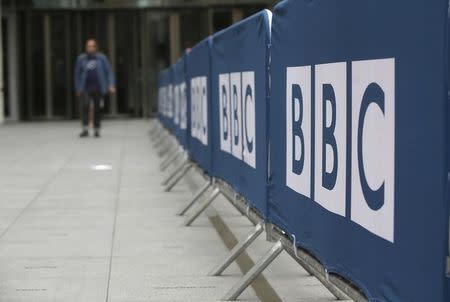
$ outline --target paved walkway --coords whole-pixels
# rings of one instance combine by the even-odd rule
[[[148,139],[149,123],[144,120],[106,122],[102,139],[77,139],[78,124],[73,122],[13,124],[0,127],[0,301],[11,302],[23,301],[56,302],[84,301],[89,302],[106,301],[119,302],[182,301],[218,301],[242,275],[242,265],[233,264],[222,277],[206,277],[207,272],[227,254],[228,249],[212,222],[212,217],[220,217],[235,237],[240,240],[250,231],[251,225],[246,218],[240,215],[224,200],[220,199],[189,228],[181,227],[183,219],[174,215],[201,182],[199,176],[193,173],[171,193],[164,193],[160,185],[163,174],[158,170],[159,161]],[[262,286],[250,288],[239,298],[244,301],[333,301],[332,297],[315,278],[308,276],[288,255],[284,254],[267,269]],[[262,237],[248,250],[247,261],[256,261],[270,246]]]

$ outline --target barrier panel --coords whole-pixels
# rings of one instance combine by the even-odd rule
[[[270,25],[271,11],[264,10],[214,35],[212,39],[211,54],[213,145],[213,164],[214,176],[225,181],[259,210],[262,216],[266,217],[267,192],[266,188],[267,178],[267,157],[268,137],[267,128],[268,98],[268,61],[270,37]]]
[[[350,280],[363,290],[370,301],[449,301],[446,261],[448,253],[449,202],[446,195],[448,141],[446,20],[447,16],[447,1],[412,0],[408,1],[364,0],[317,0],[311,1],[287,0],[277,5],[273,16],[271,58],[271,102],[270,106],[271,178],[269,189],[269,220],[290,234],[297,245],[305,248],[314,254],[329,272],[334,272]]]
[[[161,122],[165,127],[169,129],[173,129],[173,121],[172,123],[173,115],[173,74],[171,68],[168,68],[161,71],[159,75],[158,82],[158,116]]]
[[[211,136],[211,108],[210,69],[210,39],[208,38],[195,45],[192,49],[186,56],[186,70],[188,78],[189,87],[188,100],[190,115],[189,113],[190,123],[189,150],[190,157],[207,173],[211,175],[211,149],[212,145]]]
[[[187,109],[188,105],[187,92],[187,81],[186,72],[185,57],[183,56],[172,66],[173,82],[173,95],[174,105],[173,109],[174,114],[173,119],[174,129],[175,135],[180,144],[185,148],[189,147],[188,146],[188,118]]]

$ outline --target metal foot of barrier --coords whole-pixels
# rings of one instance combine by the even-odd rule
[[[203,211],[215,200],[220,193],[220,190],[217,188],[215,188],[210,197],[202,204],[200,206],[183,224],[185,226],[190,226]]]
[[[151,126],[149,132],[149,134],[150,138],[154,138],[153,137],[158,131],[158,125],[154,124],[152,125]]]
[[[157,130],[157,132],[153,138],[152,142],[154,145],[160,140],[167,135],[168,135],[168,134],[167,130],[163,127],[162,126],[158,132]]]
[[[264,223],[260,221],[255,227],[247,236],[246,239],[237,244],[231,251],[228,257],[219,265],[212,270],[207,276],[219,276],[231,263],[235,261],[238,256],[249,246],[254,242],[264,230]]]
[[[183,167],[184,166],[187,164],[188,160],[186,159],[185,159],[177,166],[173,169],[172,173],[169,174],[161,183],[161,185],[165,186],[166,185],[178,174]]]
[[[160,157],[161,162],[165,162],[171,155],[179,151],[180,151],[180,147],[177,143],[172,140],[172,141],[167,144],[167,148],[164,148],[167,150],[161,150],[162,154]]]
[[[193,165],[194,164],[190,163],[186,165],[185,165],[183,169],[173,180],[168,183],[167,184],[165,188],[165,192],[169,192],[186,174],[193,166]]]
[[[163,143],[159,149],[158,148],[157,154],[159,158],[164,157],[164,156],[171,148],[173,144],[173,142],[172,141],[168,141],[164,143]]]
[[[156,120],[150,122],[150,128],[149,132],[151,136],[152,135],[158,130],[160,125],[159,124]]]
[[[277,241],[269,251],[256,263],[232,289],[223,297],[222,301],[235,301],[244,290],[267,268],[277,257],[284,249],[283,245],[281,241]]]
[[[159,129],[158,129],[152,134],[151,134],[150,138],[152,143],[154,143],[159,139],[161,138],[164,133],[165,130],[164,127],[160,126]]]
[[[279,237],[278,241],[280,241],[284,244],[286,252],[312,276],[313,276],[319,280],[337,300],[349,300],[352,296],[352,300],[360,302],[361,301],[368,301],[365,299],[361,299],[360,296],[353,294],[356,292],[349,286],[345,285],[337,286],[333,281],[333,276],[329,276],[321,264],[315,259],[303,251],[301,250],[296,251],[297,247],[284,237]]]
[[[175,148],[175,150],[169,153],[169,154],[165,160],[160,164],[160,169],[161,171],[165,171],[170,165],[173,162],[184,152],[180,150],[177,149],[179,148]]]
[[[153,121],[153,123],[151,123],[151,126],[149,132],[151,138],[158,134],[159,132],[163,130],[163,128],[159,122],[157,121]]]
[[[196,202],[208,189],[211,185],[211,181],[207,181],[193,196],[188,204],[180,210],[177,214],[179,216],[183,216]]]
[[[164,132],[162,132],[160,136],[156,138],[154,142],[153,143],[153,147],[155,148],[163,143],[164,143],[165,140],[170,137],[170,135]]]

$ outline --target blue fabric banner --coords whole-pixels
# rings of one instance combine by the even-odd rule
[[[158,116],[161,122],[164,126],[170,130],[174,129],[173,128],[173,75],[172,68],[168,68],[163,70],[159,73],[158,84]]]
[[[174,114],[173,119],[175,136],[179,142],[184,148],[188,148],[188,139],[187,135],[188,131],[188,117],[187,110],[188,106],[187,93],[187,87],[186,66],[185,57],[183,56],[172,66],[173,78],[173,95],[174,105],[173,109]]]
[[[270,125],[271,153],[271,173],[269,189],[269,220],[289,233],[298,245],[310,250],[331,273],[336,273],[350,280],[363,290],[371,301],[449,301],[448,282],[445,273],[448,250],[449,204],[447,196],[448,113],[447,108],[447,0],[430,1],[426,0],[395,1],[379,0],[317,0],[311,1],[289,0],[276,5],[272,28]]]
[[[213,127],[213,165],[214,175],[230,184],[238,193],[242,195],[265,217],[267,201],[267,162],[268,134],[267,126],[268,100],[268,61],[270,37],[270,22],[271,14],[269,10],[264,10],[220,32],[213,36],[211,52],[211,75]]]
[[[211,152],[212,147],[211,134],[211,108],[210,69],[210,39],[207,38],[195,46],[186,56],[186,69],[188,80],[188,95],[190,132],[189,133],[189,152],[191,159],[199,165],[206,173],[211,174]]]

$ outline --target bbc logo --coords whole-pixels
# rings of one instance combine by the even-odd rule
[[[173,86],[174,85],[170,84],[159,88],[158,94],[159,104],[159,109],[162,115],[166,117],[171,118],[173,117]]]
[[[219,75],[219,112],[220,134],[220,150],[231,154],[236,158],[243,161],[251,167],[256,168],[256,159],[255,100],[255,79],[254,72],[250,71],[246,72],[238,72],[222,74]]]
[[[187,107],[186,82],[182,82],[174,86],[174,121],[175,125],[179,126],[179,128],[183,130],[187,129]]]
[[[208,80],[206,76],[199,76],[191,79],[191,86],[190,90],[191,96],[191,136],[196,139],[201,143],[206,146],[208,145],[208,99],[207,82]]]
[[[286,185],[296,192],[310,198],[332,213],[342,216],[346,216],[346,190],[350,184],[350,219],[374,234],[394,243],[395,120],[395,58],[358,61],[351,62],[351,111],[347,115],[347,62],[341,62],[316,65],[314,74],[310,66],[288,67],[286,71]],[[351,171],[347,172],[347,158],[350,158]],[[312,188],[312,174],[314,174],[314,188]],[[311,87],[313,75],[315,86]],[[311,161],[313,152],[315,162]],[[312,98],[314,88],[314,101]]]

